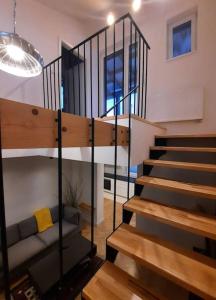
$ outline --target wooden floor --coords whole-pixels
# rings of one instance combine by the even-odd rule
[[[97,246],[97,255],[102,258],[104,259],[105,258],[105,254],[106,238],[112,233],[113,229],[113,201],[108,199],[104,199],[104,221],[100,224],[96,226],[95,225],[94,232],[95,238],[95,242]],[[122,204],[117,202],[116,205],[116,227],[119,226],[122,221]],[[90,239],[90,235],[91,231],[90,225],[88,223],[84,223],[82,231],[82,235],[88,239]],[[135,225],[135,217],[133,217],[131,225]]]

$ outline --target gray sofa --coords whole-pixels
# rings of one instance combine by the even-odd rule
[[[43,232],[42,233],[38,233],[36,220],[34,216],[31,217],[22,221],[17,224],[12,225],[7,228],[7,237],[8,251],[9,265],[10,273],[11,277],[19,276],[26,272],[27,268],[29,267],[38,260],[49,253],[52,249],[56,247],[58,241],[59,235],[58,210],[58,206],[54,206],[56,207],[51,208],[51,213],[54,226]],[[80,232],[80,214],[79,210],[68,206],[64,206],[63,211],[63,239],[69,238],[75,234]],[[3,275],[2,266],[2,256],[0,252],[0,279]]]

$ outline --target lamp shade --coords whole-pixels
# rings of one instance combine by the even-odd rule
[[[34,46],[15,33],[0,32],[0,69],[8,73],[21,77],[34,77],[38,75],[42,72],[43,64],[43,59],[39,53],[34,47]]]

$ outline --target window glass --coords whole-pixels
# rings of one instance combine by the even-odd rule
[[[114,54],[108,55],[110,56],[105,57],[105,111],[106,111],[113,107],[116,102],[120,101],[123,97],[124,90],[123,83],[123,50],[119,50]],[[117,106],[117,114],[122,114],[123,112],[123,103],[121,103],[121,104]],[[114,115],[114,111],[110,111],[107,116],[111,116]]]
[[[175,57],[188,53],[192,51],[192,39],[191,41],[192,35],[191,37],[192,29],[192,22],[190,21],[187,22],[173,28],[173,57]]]
[[[137,44],[134,44],[130,46],[129,55],[129,91],[133,90],[136,87],[137,83]],[[135,114],[136,100],[137,91],[135,91],[135,92],[131,94],[131,113],[134,114]]]

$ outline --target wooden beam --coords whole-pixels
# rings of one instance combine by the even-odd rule
[[[17,149],[40,148],[57,148],[57,113],[58,112],[31,105],[8,100],[0,99],[0,114],[1,122],[2,144],[2,149]],[[66,113],[62,113],[62,141],[63,147],[87,147],[91,146],[91,126],[90,128],[91,119]],[[110,146],[114,145],[114,125],[95,120],[95,146]],[[118,146],[127,146],[127,127],[122,126],[118,126]]]

